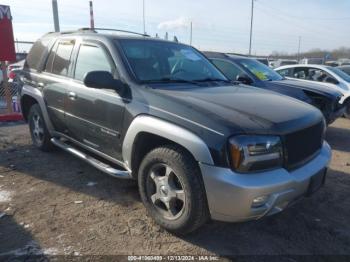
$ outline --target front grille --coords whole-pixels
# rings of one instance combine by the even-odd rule
[[[286,153],[286,166],[288,170],[296,168],[311,159],[322,147],[324,136],[324,123],[322,120],[321,122],[308,128],[289,134],[285,135],[284,140],[285,147]]]

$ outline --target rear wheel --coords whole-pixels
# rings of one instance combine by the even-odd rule
[[[53,145],[50,141],[51,137],[48,131],[39,105],[38,104],[34,104],[30,109],[28,117],[29,126],[32,140],[34,145],[38,148],[43,151],[49,151],[53,149]]]
[[[142,200],[151,217],[162,227],[176,234],[185,234],[195,230],[206,222],[208,218],[208,211],[204,188],[201,178],[199,169],[197,164],[190,154],[180,147],[174,146],[163,146],[155,149],[148,153],[141,163],[138,176],[139,189]]]

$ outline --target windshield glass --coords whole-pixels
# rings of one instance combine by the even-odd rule
[[[267,66],[253,59],[240,59],[239,63],[247,69],[259,79],[263,81],[274,81],[283,80],[283,77],[279,74]]]
[[[347,82],[349,82],[350,84],[350,76],[338,68],[331,67],[327,67],[328,69],[334,73]]]
[[[143,82],[169,82],[202,81],[227,81],[227,78],[206,59],[201,53],[197,52],[194,48],[180,44],[160,41],[153,41],[122,39],[123,40],[118,40],[129,63],[133,72],[138,79]]]

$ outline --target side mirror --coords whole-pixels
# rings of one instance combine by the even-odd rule
[[[123,86],[122,82],[119,80],[114,79],[111,73],[107,71],[91,71],[86,74],[83,82],[84,82],[85,86],[92,88],[103,89],[112,89],[117,90],[122,88]]]
[[[241,83],[249,85],[252,84],[252,81],[250,77],[244,74],[240,75],[238,75],[236,79],[236,81],[241,82]]]

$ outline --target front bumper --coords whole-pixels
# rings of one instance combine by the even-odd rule
[[[231,169],[212,166],[200,163],[200,168],[202,173],[206,191],[209,208],[212,219],[221,221],[234,222],[258,219],[265,216],[274,214],[283,210],[290,204],[307,193],[311,179],[324,170],[329,164],[331,157],[331,149],[325,141],[319,154],[312,160],[303,166],[290,172],[283,168],[270,171],[252,174],[244,174],[234,173]],[[261,196],[269,196],[267,202],[263,206],[256,208],[252,208],[253,199]]]
[[[335,111],[334,111],[330,113],[329,114],[326,120],[327,124],[329,125],[333,123],[336,119],[342,117],[346,111],[346,106],[343,106],[341,107]]]

